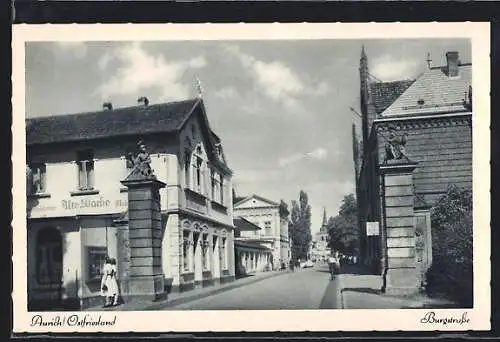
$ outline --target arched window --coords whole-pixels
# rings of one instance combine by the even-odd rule
[[[37,279],[40,284],[59,284],[62,280],[62,237],[60,233],[56,228],[49,227],[41,230],[37,235],[36,248],[36,273]]]

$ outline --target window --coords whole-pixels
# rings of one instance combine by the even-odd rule
[[[227,269],[228,265],[227,260],[227,240],[224,236],[222,239],[221,248],[221,255],[220,253],[221,259],[221,267],[223,270]]]
[[[202,164],[203,162],[201,158],[197,156],[195,156],[193,162],[193,166],[194,170],[193,174],[194,178],[194,185],[196,188],[196,190],[200,192],[202,188]]]
[[[209,268],[209,257],[208,253],[209,247],[208,235],[207,234],[203,234],[201,243],[202,253],[202,262],[203,270],[208,270]]]
[[[37,281],[41,284],[60,284],[62,281],[62,238],[58,230],[54,228],[46,228],[38,232],[36,248],[36,273]]]
[[[97,280],[101,280],[102,271],[107,253],[107,247],[88,246],[87,249],[87,272],[88,270],[87,279],[88,281]]]
[[[217,174],[216,172],[212,170],[211,173],[211,199],[215,201],[219,196],[218,193],[219,186],[219,182],[217,178]]]
[[[183,232],[183,244],[182,242],[183,250],[182,248],[183,254],[182,253],[183,260],[183,268],[184,272],[189,272],[191,268],[190,267],[190,251],[191,245],[190,232],[186,230],[184,231]]]
[[[214,253],[217,246],[217,236],[214,235],[213,238],[212,251],[213,249]]]
[[[35,194],[44,193],[46,190],[45,183],[46,173],[46,169],[45,164],[41,163],[35,163],[29,165],[30,173],[29,177],[30,177],[29,187],[30,194]]]
[[[185,151],[184,169],[185,183],[185,187],[188,188],[190,187],[190,158],[191,160],[190,155],[189,149]]]
[[[265,230],[265,234],[268,235],[272,235],[271,221],[266,221],[264,222]]]
[[[223,175],[219,175],[220,179],[219,184],[220,203],[220,204],[224,204],[224,199],[223,182]]]
[[[221,204],[223,204],[223,191],[222,184],[223,176],[218,174],[214,171],[212,171],[212,200],[217,202]]]
[[[89,150],[78,152],[78,161],[77,159],[79,179],[78,188],[80,190],[92,190],[94,187],[94,166],[93,153],[91,150]]]

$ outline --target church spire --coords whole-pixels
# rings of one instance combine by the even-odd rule
[[[323,218],[322,225],[320,230],[323,232],[323,231],[327,231],[327,220],[326,209],[327,208],[323,207]]]

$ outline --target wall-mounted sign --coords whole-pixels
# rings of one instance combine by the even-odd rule
[[[127,200],[123,200],[119,199],[113,201],[108,199],[104,199],[102,196],[97,199],[92,199],[83,198],[77,201],[71,199],[63,200],[61,201],[62,207],[66,210],[82,209],[91,208],[108,208],[113,206],[118,207],[127,207]]]
[[[379,222],[366,222],[366,232],[367,236],[376,236],[380,235]]]
[[[88,195],[82,196],[62,197],[62,198],[55,195],[49,198],[44,198],[40,199],[36,202],[28,202],[28,218],[40,217],[61,216],[84,214],[102,214],[118,212],[122,212],[128,208],[128,202],[126,194],[121,194],[120,197],[114,196]]]

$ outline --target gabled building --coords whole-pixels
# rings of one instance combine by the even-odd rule
[[[111,103],[106,103],[100,111],[26,119],[26,131],[28,190],[27,198],[28,256],[28,292],[30,308],[53,308],[69,302],[79,308],[99,304],[101,268],[106,255],[118,260],[118,278],[127,276],[123,271],[132,258],[153,258],[153,264],[160,266],[164,277],[165,291],[185,291],[193,288],[234,280],[234,266],[232,192],[232,172],[227,164],[220,139],[212,130],[201,98],[158,104],[149,104],[147,98],[141,98],[137,106],[113,109]],[[161,255],[142,255],[138,249],[131,255],[123,255],[129,241],[120,241],[118,231],[128,224],[128,190],[121,183],[131,172],[130,154],[134,152],[139,141],[146,146],[151,158],[151,166],[157,179],[167,185],[160,190],[161,232],[150,241],[161,241]]]
[[[446,52],[446,66],[431,66],[414,80],[403,80],[396,82],[383,83],[373,80],[369,73],[368,58],[363,47],[360,62],[361,111],[362,121],[361,134],[356,134],[357,129],[353,126],[353,147],[356,176],[356,189],[360,224],[362,261],[373,268],[374,272],[385,275],[387,287],[413,287],[411,278],[417,273],[419,285],[423,280],[423,275],[432,262],[432,246],[430,216],[430,209],[439,197],[445,193],[449,185],[472,189],[472,64],[460,62],[458,52]],[[393,285],[403,278],[410,279],[407,285]]]
[[[290,242],[288,235],[288,212],[281,207],[279,203],[270,200],[256,195],[251,195],[234,204],[234,215],[245,219],[260,227],[262,230],[241,232],[241,238],[256,242],[272,250],[272,259],[271,261],[273,269],[279,269],[283,263],[288,266],[291,256]]]

